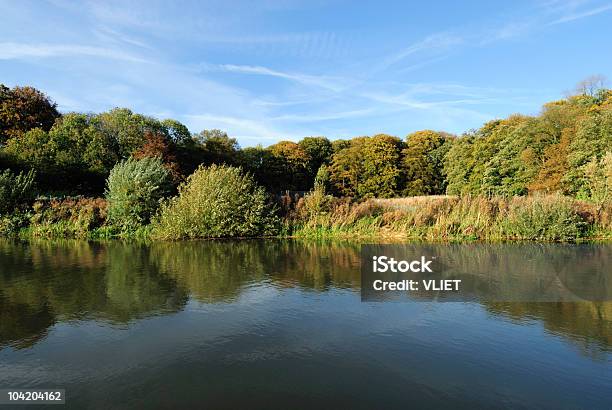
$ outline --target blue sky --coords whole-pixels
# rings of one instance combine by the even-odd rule
[[[63,111],[103,111],[118,106],[157,117],[178,119],[196,133],[205,128],[220,128],[237,138],[241,146],[268,145],[283,139],[298,140],[305,136],[324,135],[332,139],[386,133],[402,137],[421,128],[461,133],[480,126],[485,121],[518,112],[535,115],[544,102],[561,98],[580,80],[595,73],[612,79],[612,1],[587,0],[495,1],[323,1],[317,0],[205,1],[32,1],[0,0],[0,82],[9,85],[32,85],[48,93]]]

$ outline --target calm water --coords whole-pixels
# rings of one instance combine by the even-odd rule
[[[119,243],[52,242],[28,243],[0,241],[0,388],[66,388],[67,408],[334,408],[358,407],[547,408],[612,408],[612,303],[496,303],[481,301],[466,303],[409,302],[365,303],[360,300],[359,246],[278,241],[156,243],[149,246]],[[492,272],[514,272],[503,286],[516,286],[517,293],[538,281],[538,270],[524,267],[554,264],[575,269],[577,279],[582,265],[572,265],[573,255],[588,255],[598,269],[609,269],[612,245],[468,245],[448,248],[480,270],[489,265]]]

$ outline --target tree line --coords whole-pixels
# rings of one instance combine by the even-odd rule
[[[361,198],[449,194],[501,195],[505,196],[524,195],[536,192],[557,192],[585,199],[608,200],[612,195],[612,90],[600,87],[585,87],[567,98],[545,104],[538,115],[530,116],[518,114],[488,122],[478,129],[456,136],[446,132],[429,130],[417,131],[403,138],[382,134],[330,141],[324,137],[307,137],[297,142],[282,141],[267,147],[260,146],[241,148],[236,141],[221,130],[206,130],[192,134],[185,125],[173,119],[162,120],[135,113],[126,108],[117,108],[101,113],[60,113],[52,99],[44,93],[32,87],[7,87],[0,84],[0,170],[10,169],[16,172],[34,170],[39,187],[45,193],[100,195],[114,166],[127,159],[160,158],[176,186],[202,165],[228,165],[241,167],[271,193],[289,191],[310,191],[316,184],[334,195]]]

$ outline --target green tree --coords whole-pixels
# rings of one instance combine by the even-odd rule
[[[341,149],[333,155],[330,170],[330,179],[336,192],[346,196],[369,197],[390,197],[399,195],[401,184],[400,153],[403,145],[399,138],[383,134],[379,134],[372,137],[364,137],[354,138],[348,147]]]
[[[568,156],[568,172],[563,178],[569,193],[576,195],[581,195],[588,196],[587,182],[583,167],[594,157],[601,158],[612,145],[612,104],[599,107],[595,107],[590,111],[588,116],[584,117],[578,124],[575,136],[569,145]]]
[[[330,179],[335,193],[344,196],[354,197],[358,195],[358,188],[360,179],[363,173],[363,169],[362,146],[369,137],[358,137],[351,140],[348,145],[334,153],[329,170],[330,174]]]
[[[308,153],[297,143],[290,141],[281,141],[267,148],[272,155],[274,159],[270,166],[275,178],[278,182],[278,189],[305,191],[310,189],[309,166],[311,159]]]
[[[306,154],[309,160],[306,167],[307,171],[307,185],[311,187],[314,183],[314,180],[318,170],[324,164],[328,164],[333,153],[332,143],[326,137],[307,137],[299,141],[298,144]]]
[[[228,136],[226,132],[216,129],[204,130],[194,136],[195,141],[202,146],[204,158],[203,163],[208,164],[235,164],[237,159],[237,154],[239,147],[237,140]]]
[[[247,147],[238,152],[238,162],[243,169],[252,175],[257,182],[271,192],[279,192],[285,185],[285,176],[279,172],[278,161],[270,151],[259,145],[255,147]]]
[[[49,134],[40,128],[36,128],[28,131],[19,138],[10,139],[7,143],[4,149],[5,153],[15,162],[23,164],[39,170],[47,171],[53,167],[55,163],[54,156],[49,143]]]
[[[330,182],[330,174],[328,168],[325,164],[322,164],[318,170],[314,182],[314,189],[324,192],[328,191]]]
[[[448,151],[444,159],[444,174],[446,175],[447,193],[453,195],[468,193],[468,185],[474,165],[474,159],[473,157],[475,137],[474,133],[470,134],[465,134],[452,142]]]
[[[56,166],[62,168],[81,168],[104,175],[106,175],[119,159],[119,147],[115,140],[107,134],[101,131],[98,119],[94,116],[85,114],[71,113],[59,119],[49,132],[49,148],[55,155],[54,161]]]
[[[564,175],[569,171],[567,157],[569,153],[569,146],[575,135],[578,122],[588,113],[588,107],[583,104],[580,98],[570,97],[570,98],[545,104],[541,115],[541,119],[550,136],[550,144],[543,149],[541,160],[541,165],[537,174],[528,186],[530,192],[538,191],[549,192],[566,192],[565,185],[563,181]]]
[[[399,138],[383,134],[379,134],[365,140],[362,146],[363,166],[363,173],[358,180],[357,194],[361,197],[390,197],[397,196],[400,192],[401,175],[400,164],[400,154],[402,147],[402,143]]]
[[[584,166],[584,170],[587,182],[586,187],[589,192],[589,199],[599,204],[603,204],[612,200],[612,151],[608,151],[600,160],[596,156],[588,163]]]
[[[404,195],[414,196],[415,195],[427,195],[444,193],[446,188],[446,182],[443,166],[444,157],[450,146],[450,142],[451,138],[449,134],[427,130],[416,132],[407,136],[406,143],[406,147],[402,152],[402,159],[405,182],[405,186]]]
[[[194,142],[193,141],[191,134],[186,126],[178,121],[171,119],[166,119],[161,122],[161,125],[164,133],[169,141],[177,145],[188,145]]]
[[[337,139],[333,141],[332,142],[332,154],[334,154],[338,152],[343,149],[347,148],[351,146],[352,140],[341,139]]]
[[[520,195],[526,193],[528,184],[537,172],[535,152],[540,152],[545,145],[537,142],[540,137],[536,128],[537,122],[533,118],[515,115],[503,120],[496,120],[488,122],[480,129],[457,139],[451,146],[445,158],[445,166],[444,171],[447,177],[447,194],[475,194]],[[538,151],[533,151],[536,146]]]
[[[126,108],[116,108],[109,111],[97,115],[96,118],[100,130],[105,134],[105,138],[115,140],[118,147],[120,158],[125,159],[129,157],[133,152],[142,147],[145,142],[145,133],[148,131],[154,133],[164,132],[164,128],[158,120],[140,114],[136,114]]]
[[[479,193],[509,196],[526,194],[528,184],[537,174],[540,158],[545,147],[556,140],[542,130],[544,124],[537,118],[515,115],[501,121],[492,134],[497,150],[484,164],[482,183]]]
[[[21,137],[7,142],[7,152],[24,162],[38,168],[46,169],[50,168],[68,170],[83,169],[102,174],[106,174],[118,160],[118,149],[113,140],[99,130],[96,118],[86,114],[70,113],[58,119],[48,133],[39,128],[28,131]]]

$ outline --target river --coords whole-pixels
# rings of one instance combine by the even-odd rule
[[[0,388],[51,388],[66,389],[66,408],[409,408],[612,408],[612,302],[573,302],[555,303],[499,302],[477,299],[466,302],[362,302],[360,295],[360,245],[282,240],[204,241],[140,244],[120,242],[96,243],[73,241],[25,242],[2,240],[0,244]],[[548,263],[566,267],[563,275],[580,279],[582,264],[570,265],[575,255],[588,254],[592,269],[610,269],[612,245],[466,244],[451,248],[462,257],[462,269],[504,272],[511,266],[514,277],[503,284],[516,294],[528,289]],[[450,244],[428,245],[441,251]]]

